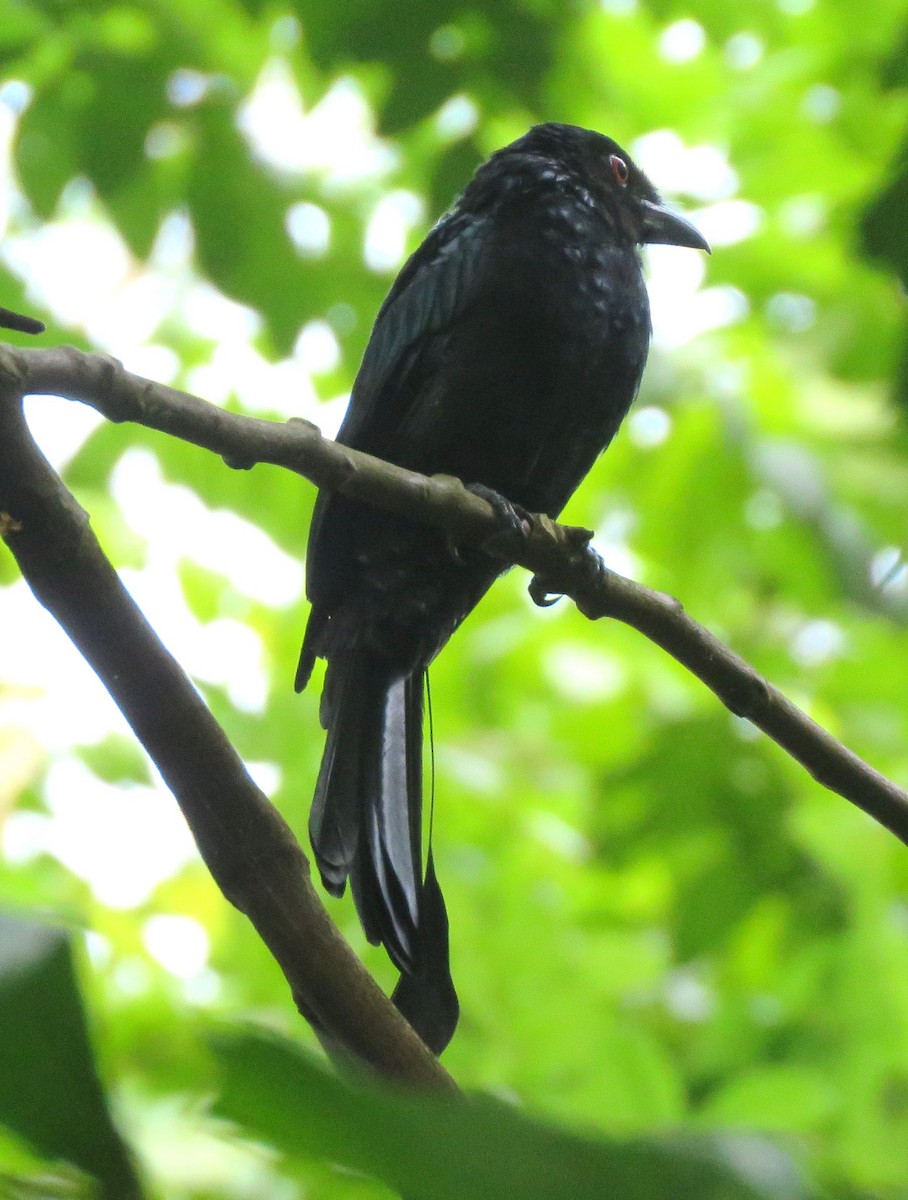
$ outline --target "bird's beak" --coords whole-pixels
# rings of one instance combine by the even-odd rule
[[[711,254],[710,245],[696,227],[685,218],[661,205],[644,200],[642,204],[643,217],[640,241],[646,244],[665,244],[699,249]]]

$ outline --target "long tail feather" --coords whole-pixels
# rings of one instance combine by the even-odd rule
[[[353,647],[331,655],[323,691],[321,715],[328,734],[310,817],[310,836],[324,884],[334,895],[341,895],[349,878],[356,907],[368,940],[383,944],[403,976],[394,997],[400,997],[399,1008],[437,1053],[451,1037],[457,1020],[457,1002],[449,972],[447,917],[431,861],[424,881],[421,862],[423,676],[394,677],[367,651]]]
[[[411,972],[402,974],[391,999],[432,1051],[439,1056],[451,1040],[459,1019],[459,1004],[450,971],[448,921],[443,897],[435,872],[433,854],[429,850],[425,881],[422,890],[416,948],[416,964]]]
[[[360,831],[360,752],[362,726],[370,719],[362,684],[362,673],[357,657],[351,655],[340,671],[330,670],[323,690],[321,708],[322,723],[327,729],[327,738],[309,819],[309,833],[325,888],[337,897],[342,894],[358,847]]]

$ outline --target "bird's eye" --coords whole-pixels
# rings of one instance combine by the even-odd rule
[[[622,187],[626,186],[629,178],[629,172],[627,164],[622,158],[616,155],[611,155],[609,159],[610,164],[617,182]]]

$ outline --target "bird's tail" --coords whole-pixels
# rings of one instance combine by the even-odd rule
[[[394,675],[373,653],[354,647],[331,654],[322,696],[321,719],[327,738],[310,816],[309,833],[325,887],[334,895],[342,895],[348,876],[362,927],[372,944],[383,944],[402,975],[393,1000],[430,1048],[439,1054],[453,1034],[459,1010],[449,968],[447,917],[430,850],[425,877],[421,866],[423,671],[403,678]]]

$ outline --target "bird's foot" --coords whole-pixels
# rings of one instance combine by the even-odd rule
[[[490,557],[513,561],[523,548],[531,527],[529,515],[523,508],[514,504],[498,492],[482,484],[474,483],[465,485],[467,491],[488,503],[493,510],[499,527],[483,540],[480,547],[482,551]]]
[[[557,532],[559,540],[559,548],[567,551],[566,561],[561,564],[568,567],[567,577],[563,568],[558,581],[542,573],[535,574],[527,588],[533,603],[540,607],[550,607],[562,598],[565,577],[570,587],[572,571],[576,580],[579,569],[583,578],[598,578],[606,569],[599,556],[590,544],[594,534],[592,530],[573,526],[556,526],[552,521],[550,531]]]
[[[537,575],[532,578],[528,587],[528,592],[533,603],[539,607],[551,607],[563,598],[563,593],[551,590],[543,577]]]

